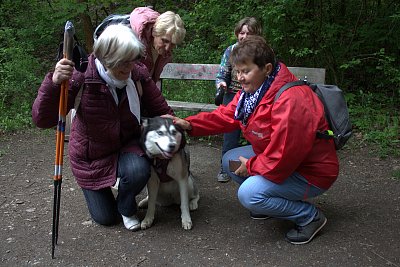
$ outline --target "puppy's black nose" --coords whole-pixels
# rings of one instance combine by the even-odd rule
[[[170,144],[169,147],[170,151],[173,151],[175,149],[176,145],[174,144]]]

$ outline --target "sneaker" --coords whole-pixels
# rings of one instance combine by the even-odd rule
[[[318,212],[314,219],[308,224],[304,226],[297,226],[286,234],[286,240],[291,243],[294,244],[305,244],[310,242],[319,231],[323,228],[327,221],[326,217],[324,215],[321,211],[318,211]]]
[[[270,219],[271,217],[267,215],[252,213],[254,212],[250,212],[250,217],[255,220],[263,220]]]
[[[217,178],[218,182],[219,182],[223,183],[228,182],[230,181],[230,177],[225,173],[222,172],[218,173]]]
[[[126,229],[132,231],[136,231],[140,229],[141,227],[140,222],[137,216],[135,215],[129,217],[122,215],[124,225]]]

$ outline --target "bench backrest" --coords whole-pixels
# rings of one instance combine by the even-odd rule
[[[209,80],[211,81],[216,79],[216,76],[219,69],[219,64],[199,64],[177,63],[168,63],[164,68],[160,76],[161,80],[166,79],[191,80]],[[325,83],[325,69],[321,68],[290,67],[288,67],[293,74],[300,79],[307,79],[307,81],[314,83]]]
[[[215,81],[219,68],[219,64],[199,64],[177,63],[169,63],[164,68],[161,74],[161,90],[163,90],[163,86],[162,82],[164,79],[181,80],[194,80]],[[307,81],[315,83],[325,83],[325,69],[320,68],[289,67],[290,71],[300,79],[307,79]],[[167,100],[170,107],[176,110],[180,110],[197,112],[204,111],[211,111],[217,108],[214,104],[206,103],[198,103],[187,101],[177,101]],[[214,94],[216,90],[210,90],[210,94]]]

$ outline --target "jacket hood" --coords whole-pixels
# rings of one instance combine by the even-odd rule
[[[159,15],[161,14],[147,7],[138,7],[133,10],[130,15],[130,23],[131,27],[138,35],[140,39],[150,40],[152,33],[152,27]]]

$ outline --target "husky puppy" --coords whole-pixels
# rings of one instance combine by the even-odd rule
[[[147,229],[153,224],[155,212],[156,203],[162,206],[166,206],[174,204],[180,204],[182,223],[182,227],[186,230],[192,229],[192,222],[190,214],[190,210],[194,210],[198,209],[199,192],[189,169],[190,164],[188,152],[184,149],[186,142],[184,131],[178,126],[173,124],[172,120],[168,118],[155,117],[151,118],[142,119],[143,131],[142,130],[141,144],[148,157],[153,160],[151,171],[151,176],[147,185],[147,197],[139,202],[139,207],[145,207],[147,204],[147,212],[145,217],[141,224],[141,229]]]

